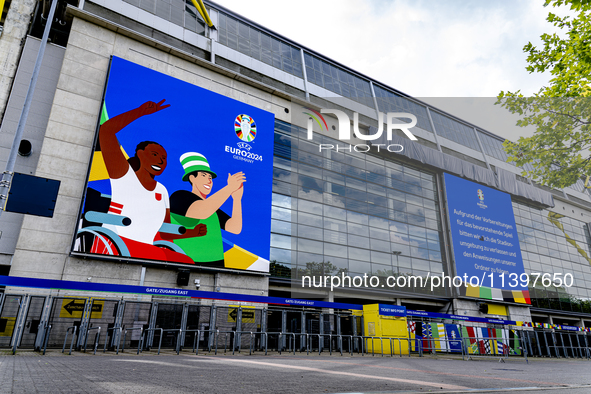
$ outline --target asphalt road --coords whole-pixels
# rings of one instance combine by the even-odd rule
[[[226,393],[376,393],[437,392],[441,393],[460,392],[529,392],[546,390],[550,393],[563,393],[576,394],[591,393],[591,361],[567,359],[530,359],[529,365],[522,359],[509,359],[505,364],[491,359],[468,361],[444,356],[417,358],[325,355],[238,355],[180,355],[128,354],[112,355],[75,353],[70,356],[54,351],[45,356],[32,352],[19,352],[16,356],[8,355],[0,356],[0,393]]]

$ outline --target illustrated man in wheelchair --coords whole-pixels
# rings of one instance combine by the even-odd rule
[[[110,200],[93,189],[89,189],[86,198],[83,226],[78,232],[78,249],[85,252],[190,264],[195,262],[171,241],[175,239],[203,237],[207,232],[207,227],[202,223],[188,230],[181,226],[170,224],[170,208],[168,190],[154,179],[165,170],[167,163],[167,152],[158,142],[144,141],[138,144],[133,157],[126,159],[121,149],[116,134],[138,118],[156,113],[168,107],[163,100],[157,103],[147,102],[136,108],[112,118],[102,124],[99,131],[99,141],[103,159],[110,180],[111,190]]]

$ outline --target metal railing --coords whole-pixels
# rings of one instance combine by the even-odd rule
[[[269,332],[257,332],[244,330],[238,321],[231,332],[205,328],[213,327],[216,320],[213,312],[209,312],[209,327],[205,325],[200,329],[172,329],[152,328],[157,324],[158,302],[150,303],[150,317],[142,320],[143,327],[153,327],[146,330],[140,326],[126,329],[123,323],[126,303],[118,299],[113,318],[108,324],[115,327],[106,329],[99,327],[90,327],[91,314],[83,315],[79,324],[67,328],[64,332],[62,327],[73,323],[65,323],[55,311],[53,297],[46,298],[43,313],[38,316],[28,315],[29,303],[20,295],[22,310],[17,314],[12,341],[4,345],[15,353],[20,347],[23,334],[34,318],[40,317],[39,331],[32,347],[46,354],[47,346],[57,346],[63,339],[62,354],[70,340],[70,350],[87,351],[88,343],[94,341],[94,355],[100,346],[101,336],[105,332],[104,353],[109,349],[117,353],[126,351],[125,346],[135,342],[127,344],[128,332],[139,332],[137,354],[158,346],[158,354],[171,343],[178,356],[185,345],[185,335],[190,332],[195,333],[193,340],[193,352],[199,355],[200,348],[217,353],[223,345],[225,354],[232,346],[232,354],[248,349],[250,354],[263,351],[267,354],[272,347],[280,354],[287,352],[295,354],[304,352],[308,355],[317,350],[320,356],[323,352],[354,355],[352,354],[387,356],[417,354],[422,357],[424,352],[438,353],[456,353],[469,360],[478,357],[496,357],[503,361],[514,355],[519,355],[527,361],[530,356],[578,358],[591,360],[591,335],[585,332],[554,329],[529,329],[504,327],[503,330],[511,330],[510,338],[505,334],[498,338],[484,338],[474,331],[471,337],[463,337],[461,328],[456,338],[446,337],[419,337],[412,338],[354,335],[359,319],[335,320],[335,330],[331,332],[325,328],[326,333],[306,333],[306,320],[301,320],[291,326],[292,331],[301,327],[301,332],[290,332],[286,323]],[[182,317],[180,327],[187,327],[187,312]],[[268,327],[267,320],[260,318],[261,329]],[[153,346],[156,331],[160,333],[159,343]],[[208,333],[206,344],[201,343],[201,335]],[[96,332],[95,338],[89,338],[92,330]],[[316,326],[307,325],[310,332],[312,326],[317,331]],[[205,306],[214,311],[216,306]],[[31,346],[28,341],[24,346]],[[139,319],[136,313],[135,321]]]
[[[124,331],[123,344],[121,350],[122,354],[124,352],[125,348],[126,339],[128,331],[133,331],[140,330],[140,338],[138,341],[138,345],[137,352],[138,356],[140,352],[142,347],[143,341],[143,334],[142,336],[143,331],[143,327],[135,327],[131,328],[126,328]]]
[[[190,332],[194,332],[197,334],[195,335],[194,335],[192,351],[195,352],[196,355],[198,355],[199,347],[198,341],[200,338],[201,332],[203,332],[203,330],[195,329],[187,329],[186,331],[185,329],[185,334]]]
[[[47,325],[46,323],[44,336],[43,343],[43,355],[45,355],[49,338],[50,333],[52,328],[52,325]]]
[[[472,337],[462,337],[462,352],[467,356],[467,360],[473,359],[478,357],[499,358],[499,362],[505,362],[505,360],[509,358],[510,352],[510,347],[504,342],[508,342],[507,339]],[[522,345],[523,343],[518,336],[520,347],[519,349],[521,354],[528,363],[527,356],[527,348]],[[498,347],[499,343],[502,346],[501,351],[499,351]]]
[[[163,329],[161,328],[149,328],[143,331],[144,336],[141,341],[145,344],[146,344],[146,336],[148,332],[156,331],[160,331],[160,336],[159,340],[158,353],[156,354],[160,355],[161,348],[163,335]],[[145,349],[149,351],[151,347],[148,347]]]
[[[103,353],[105,353],[107,349],[109,341],[109,331],[113,332],[111,339],[113,349],[114,347],[115,349],[115,341],[116,343],[116,352],[117,356],[119,354],[120,346],[121,335],[122,331],[122,327],[114,327],[110,328],[107,328],[104,346]],[[118,335],[114,334],[118,331]]]
[[[465,347],[462,339],[438,338],[429,338],[417,337],[415,338],[409,338],[409,350],[412,350],[412,341],[416,342],[415,345],[416,351],[419,355],[421,358],[426,350],[434,354],[438,352],[453,353],[461,353],[463,358],[466,353]],[[453,345],[460,346],[460,350],[454,350]],[[442,342],[446,344],[445,348],[440,347]],[[440,344],[439,349],[436,345],[436,342]],[[424,344],[426,341],[428,344],[426,347]]]
[[[74,344],[74,338],[76,335],[78,326],[71,326],[66,329],[66,331],[63,345],[62,352],[63,353],[64,353],[69,331],[72,329],[72,337],[69,351],[69,355],[71,355],[73,346]]]
[[[19,324],[16,331],[13,336],[13,343],[12,354],[15,355],[18,347],[19,337],[21,332],[22,324]]]
[[[161,329],[161,332],[160,345],[162,341],[162,335],[166,332],[176,332],[176,342],[175,349],[178,356],[180,353],[180,349],[181,345],[180,342],[183,330],[179,328],[180,329]],[[159,348],[159,352],[158,355],[160,353],[160,349]]]
[[[97,330],[97,332],[95,336],[94,346],[94,350],[93,354],[96,354],[100,337],[101,327],[99,326],[97,327],[93,327],[87,328],[84,343],[84,352],[86,352],[88,339],[89,333],[92,330]]]
[[[281,355],[284,348],[282,339],[285,338],[285,339],[290,338],[289,345],[285,347],[287,349],[295,355],[296,341],[296,337],[297,333],[281,332],[266,332],[262,334],[266,335],[265,336],[265,355],[267,355],[268,349],[268,337],[277,335],[278,339],[277,340],[277,349],[280,355]],[[293,347],[291,340],[293,337]],[[307,334],[310,335],[318,335],[316,334]]]

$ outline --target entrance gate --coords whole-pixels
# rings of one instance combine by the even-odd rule
[[[346,313],[323,313],[319,310],[304,310],[276,308],[262,309],[239,306],[208,306],[187,302],[163,302],[156,300],[149,302],[84,297],[48,296],[24,294],[0,294],[0,347],[24,348],[40,350],[46,347],[60,348],[65,346],[66,335],[71,348],[81,350],[87,345],[97,345],[105,351],[135,348],[142,344],[144,350],[159,346],[173,348],[178,352],[184,348],[223,349],[234,351],[271,349],[297,351],[368,352],[362,347],[363,317]],[[411,351],[425,351],[459,353],[463,348],[466,355],[487,355],[498,356],[509,354],[548,357],[591,358],[591,334],[568,327],[562,330],[552,329],[517,330],[504,327],[477,327],[448,324],[437,322],[409,321]],[[465,344],[462,348],[452,348],[459,343]]]

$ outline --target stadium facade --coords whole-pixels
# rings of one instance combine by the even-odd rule
[[[61,182],[51,218],[4,211],[0,225],[0,273],[11,277],[162,288],[311,300],[350,304],[387,304],[404,306],[410,310],[584,328],[591,326],[590,196],[582,181],[564,190],[551,190],[521,176],[521,169],[507,162],[501,137],[347,67],[212,2],[204,1],[208,13],[204,19],[192,1],[108,0],[59,1],[23,138],[31,142],[31,154],[18,157],[15,171]],[[168,167],[154,178],[168,189],[171,221],[193,231],[206,216],[189,217],[188,209],[177,212],[173,191],[191,188],[189,165],[181,160],[181,153],[204,153],[216,192],[226,185],[226,173],[245,172],[247,179],[242,192],[229,188],[221,207],[231,219],[207,222],[207,235],[194,239],[224,249],[222,259],[191,255],[178,234],[160,241],[174,244],[162,258],[155,249],[145,249],[120,229],[140,222],[140,215],[131,217],[131,225],[113,223],[125,206],[109,199],[110,182],[119,178],[110,162],[133,156],[136,145],[143,140],[156,141],[167,151]],[[6,60],[1,79],[2,142],[1,161],[6,162],[22,108],[51,1],[15,0],[5,2],[0,52]],[[145,111],[116,129],[122,151],[108,149],[106,130],[117,123],[117,115]],[[376,276],[377,283],[330,287],[331,281],[359,278]],[[434,277],[465,277],[461,285],[434,286]],[[202,299],[200,305],[261,305],[256,303]],[[469,286],[464,283],[473,276],[498,281]],[[241,215],[241,230],[230,234],[229,221]],[[332,313],[333,309],[293,306],[293,310]],[[113,297],[110,293],[94,290],[78,296]],[[5,293],[22,294],[32,289],[8,286]],[[344,127],[357,126],[349,139],[343,139]],[[53,289],[52,295],[73,296],[71,291]],[[138,298],[145,303],[158,297],[146,295]],[[408,285],[410,276],[425,283]],[[121,299],[137,300],[138,295],[128,294]],[[144,109],[151,105],[161,105],[155,112]],[[408,120],[417,122],[405,132]],[[189,264],[178,255],[190,255]],[[534,287],[532,277],[539,274],[539,280]],[[352,122],[341,123],[343,114]],[[104,240],[109,234],[121,239]],[[518,278],[511,286],[510,274]]]

